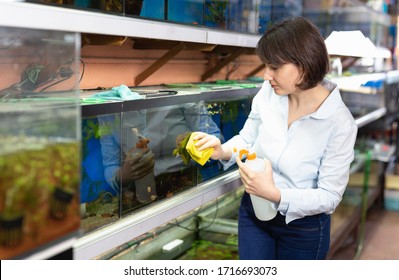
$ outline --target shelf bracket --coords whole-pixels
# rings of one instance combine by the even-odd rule
[[[253,70],[246,75],[246,79],[247,78],[254,76],[260,71],[266,67],[264,66],[266,65],[262,64],[258,66]]]
[[[201,80],[204,81],[209,78],[231,62],[247,51],[245,48],[237,48],[227,57],[212,68],[206,72],[201,76]]]
[[[183,42],[179,42],[171,49],[167,52],[161,57],[152,64],[146,69],[134,78],[134,85],[136,86],[140,84],[146,79],[163,66],[170,60],[186,48],[185,43]]]

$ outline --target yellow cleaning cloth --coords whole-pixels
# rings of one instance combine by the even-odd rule
[[[187,143],[186,148],[192,159],[194,160],[203,166],[209,159],[211,156],[214,150],[213,148],[208,148],[202,151],[198,151],[195,145],[195,144],[197,141],[192,139],[195,133],[192,133]]]

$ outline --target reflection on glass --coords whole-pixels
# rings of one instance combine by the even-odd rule
[[[179,105],[171,105],[82,118],[82,168],[81,201],[86,207],[86,211],[82,217],[82,227],[86,233],[101,227],[131,213],[140,213],[140,209],[169,198],[183,191],[187,191],[201,183],[216,177],[235,168],[224,170],[218,161],[210,160],[202,166],[187,156],[185,152],[185,142],[193,131],[202,131],[216,136],[223,142],[231,138],[241,130],[250,110],[252,97],[245,96],[195,103],[187,103]]]
[[[197,165],[192,161],[185,162],[183,157],[174,155],[175,150],[190,132],[201,130],[214,135],[223,140],[220,131],[208,113],[203,103],[188,103],[190,104],[168,106],[135,111],[123,112],[121,121],[113,116],[99,116],[100,127],[111,127],[108,134],[102,134],[100,139],[104,166],[105,178],[110,186],[116,191],[121,190],[122,214],[127,214],[156,200],[170,197],[183,190],[197,185]]]
[[[229,24],[228,29],[240,32],[252,33],[257,34],[259,27],[259,21],[258,23],[259,15],[258,0],[229,0]],[[266,1],[261,1],[264,6]]]
[[[85,233],[89,232],[102,226],[110,223],[119,218],[119,193],[108,184],[104,177],[104,171],[100,140],[101,136],[106,137],[111,134],[112,126],[100,126],[97,117],[87,117],[82,119],[82,157],[81,170],[82,176],[80,189],[81,195],[81,227]],[[115,118],[115,115],[107,115],[102,118]]]

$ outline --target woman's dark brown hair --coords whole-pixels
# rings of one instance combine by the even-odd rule
[[[329,70],[329,58],[324,40],[317,27],[304,17],[292,17],[284,20],[268,29],[258,42],[256,52],[259,57],[265,64],[277,67],[287,63],[292,63],[298,66],[303,72],[297,87],[303,90],[312,88],[322,81]]]

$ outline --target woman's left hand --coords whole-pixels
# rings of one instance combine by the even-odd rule
[[[246,192],[279,204],[281,196],[279,189],[275,185],[273,177],[273,173],[271,163],[268,159],[264,159],[265,163],[265,170],[261,172],[256,172],[252,170],[241,161],[239,157],[236,158],[237,165],[239,166],[239,172],[243,183],[245,187]]]

